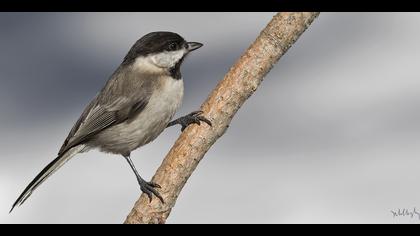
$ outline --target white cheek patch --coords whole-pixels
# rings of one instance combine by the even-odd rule
[[[166,52],[159,53],[152,56],[151,55],[151,59],[152,63],[159,67],[164,68],[170,68],[174,66],[186,53],[187,52],[186,49],[181,49],[181,50]]]
[[[134,65],[134,69],[142,72],[157,73],[161,73],[163,69],[164,68],[159,67],[150,60],[150,58],[146,57],[137,57],[135,61],[133,67]]]

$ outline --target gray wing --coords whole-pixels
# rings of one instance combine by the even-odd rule
[[[114,75],[104,88],[86,108],[71,130],[59,151],[59,155],[74,147],[87,141],[100,132],[109,127],[123,122],[140,113],[147,105],[151,95],[151,88],[150,84],[139,81],[129,84],[131,78],[122,77],[117,75]]]

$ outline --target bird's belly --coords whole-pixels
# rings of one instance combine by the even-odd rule
[[[96,139],[100,145],[96,145],[103,151],[119,154],[128,154],[135,149],[152,141],[164,130],[181,104],[183,95],[183,87],[182,80],[173,80],[168,82],[174,82],[162,88],[163,91],[160,91],[153,94],[144,110],[142,111],[136,116],[122,123],[107,129],[100,133]]]

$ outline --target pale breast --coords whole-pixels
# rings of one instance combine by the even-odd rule
[[[101,145],[99,148],[103,151],[115,153],[123,153],[130,152],[135,149],[152,141],[166,128],[166,126],[172,118],[182,102],[184,86],[183,85],[183,80],[176,80],[170,77],[159,77],[159,84],[156,88],[144,110],[135,117],[128,121],[107,129],[101,133]]]

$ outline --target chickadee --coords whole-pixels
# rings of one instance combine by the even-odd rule
[[[170,32],[152,32],[139,39],[128,52],[120,66],[115,71],[102,89],[85,109],[71,130],[54,160],[45,167],[25,189],[13,205],[11,212],[15,206],[23,204],[36,188],[70,159],[75,155],[96,148],[103,152],[123,155],[134,172],[142,191],[147,194],[151,202],[153,194],[163,203],[163,199],[155,188],[161,188],[158,184],[145,181],[138,173],[129,155],[132,151],[152,141],[167,127],[177,124],[182,124],[182,131],[189,125],[194,123],[200,125],[200,120],[211,126],[211,122],[202,116],[202,111],[193,112],[170,122],[175,113],[181,104],[183,96],[183,82],[180,67],[186,55],[202,46],[199,42],[186,42],[180,35]]]

